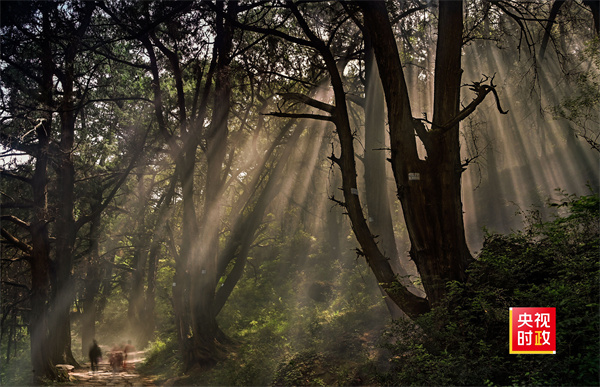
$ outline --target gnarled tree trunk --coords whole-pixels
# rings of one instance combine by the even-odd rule
[[[458,115],[459,107],[461,72],[462,20],[462,1],[440,2],[435,78],[433,127],[428,132],[421,123],[413,119],[406,85],[395,40],[384,2],[361,3],[365,18],[365,24],[372,36],[379,72],[385,92],[390,127],[391,149],[391,160],[399,198],[401,202],[411,243],[411,255],[419,271],[430,305],[437,303],[445,294],[446,282],[454,280],[464,280],[466,267],[472,258],[466,244],[463,224],[460,180],[462,171],[458,133],[458,123],[449,128],[445,125]],[[416,146],[415,134],[419,135],[427,151],[427,158],[423,160],[419,158]]]

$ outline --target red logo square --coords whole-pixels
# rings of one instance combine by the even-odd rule
[[[556,311],[554,307],[511,307],[509,311],[509,354],[556,354]]]

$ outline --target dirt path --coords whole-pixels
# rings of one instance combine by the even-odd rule
[[[143,360],[144,352],[133,352],[133,361],[128,361],[126,369],[116,372],[113,371],[108,363],[108,359],[103,359],[99,364],[99,371],[92,372],[88,363],[85,364],[85,368],[76,369],[69,373],[70,379],[69,385],[84,386],[154,386],[153,381],[138,374],[135,369],[136,364],[138,364]]]

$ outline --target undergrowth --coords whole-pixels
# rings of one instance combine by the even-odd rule
[[[332,268],[324,268],[318,252],[308,257],[316,263],[286,272],[280,269],[288,264],[294,269],[294,263],[285,260],[285,251],[271,251],[276,257],[254,257],[259,269],[255,278],[241,282],[224,310],[221,323],[236,335],[227,358],[212,368],[183,373],[174,342],[157,343],[150,352],[143,372],[155,369],[166,370],[158,375],[159,382],[178,375],[170,384],[179,385],[597,385],[599,380],[600,326],[599,304],[599,200],[597,195],[579,197],[571,196],[555,205],[560,216],[545,222],[534,212],[527,214],[528,223],[523,230],[507,235],[488,235],[480,256],[469,268],[467,283],[448,283],[449,296],[430,312],[412,321],[398,321],[380,338],[386,319],[379,297],[367,290],[370,286],[359,271],[346,269],[331,283],[331,289],[316,302],[298,290],[310,279],[326,280]],[[557,307],[557,355],[508,355],[508,312],[510,307]],[[296,240],[282,242],[280,246],[303,245],[307,236],[295,235]],[[384,343],[382,348],[374,348],[378,337]]]
[[[479,259],[469,268],[467,283],[450,283],[448,296],[444,302],[429,313],[413,321],[399,321],[388,333],[388,348],[392,353],[393,370],[381,376],[380,383],[388,385],[598,385],[599,379],[600,330],[599,299],[599,230],[598,215],[600,204],[597,194],[583,197],[570,196],[556,206],[564,213],[551,222],[543,222],[533,212],[529,218],[531,222],[521,231],[506,235],[488,235]],[[555,307],[557,318],[557,355],[508,355],[508,307]]]

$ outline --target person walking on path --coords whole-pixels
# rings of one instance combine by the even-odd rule
[[[98,369],[98,364],[101,358],[102,354],[100,347],[98,345],[96,340],[94,338],[93,343],[93,344],[89,351],[89,357],[90,359],[92,372],[97,371]]]
[[[125,370],[128,366],[128,361],[129,363],[129,367],[132,367],[134,359],[134,354],[135,348],[132,344],[132,340],[128,340],[127,345],[124,346],[123,352],[124,354],[123,367]]]

